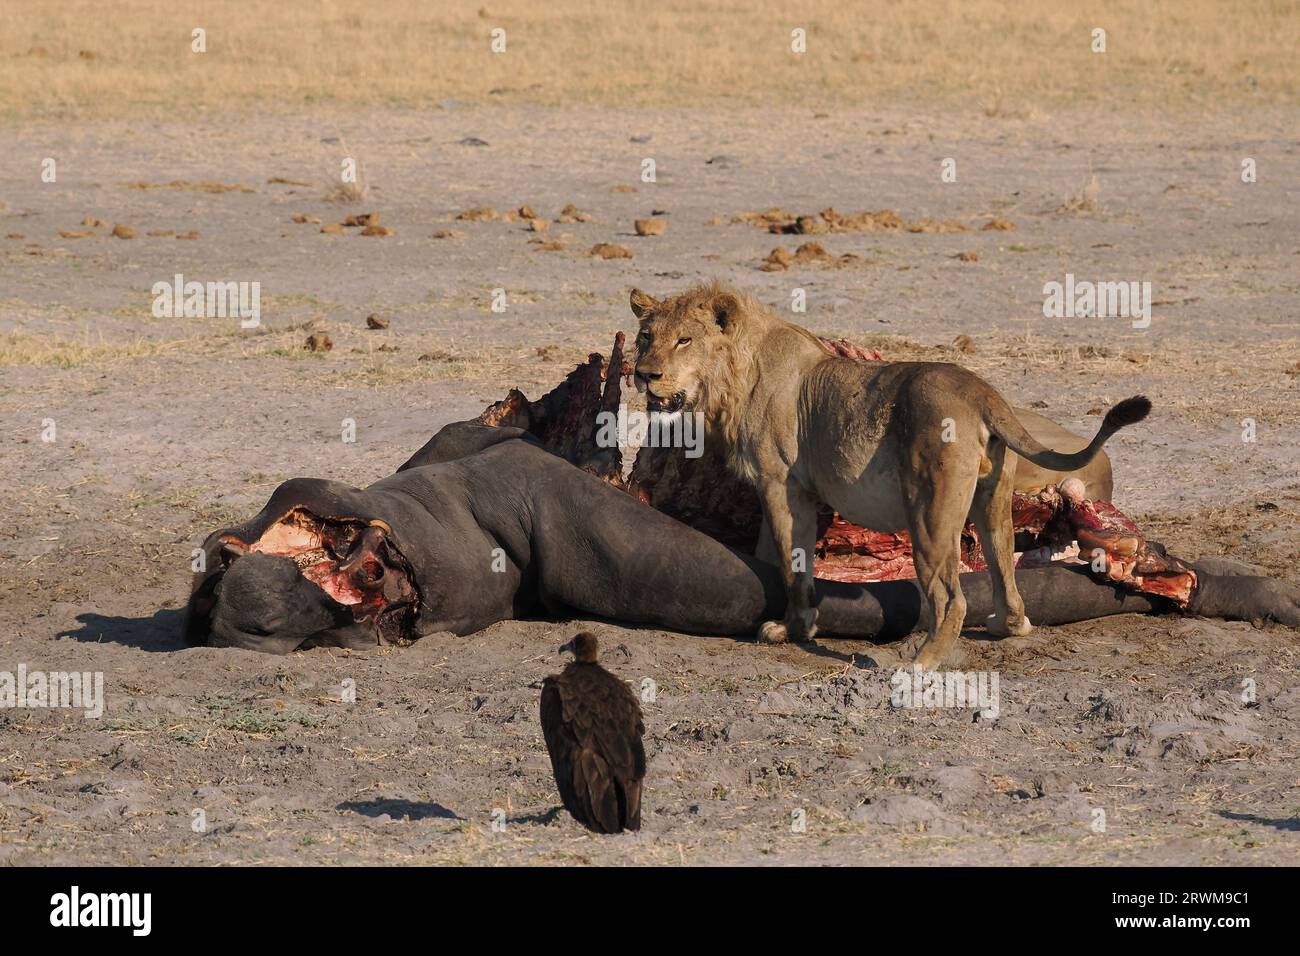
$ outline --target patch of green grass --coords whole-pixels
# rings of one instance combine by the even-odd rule
[[[324,720],[302,711],[274,712],[250,709],[226,716],[220,725],[226,729],[246,734],[277,734],[293,726],[312,728],[323,725]]]
[[[733,678],[722,678],[712,684],[700,687],[702,693],[719,692],[727,696],[735,696],[741,692],[741,683],[737,680]]]

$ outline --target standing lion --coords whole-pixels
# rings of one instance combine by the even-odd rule
[[[1000,393],[972,372],[947,362],[862,363],[830,354],[811,332],[785,321],[747,295],[715,282],[662,301],[633,289],[630,306],[640,321],[635,376],[652,412],[700,411],[708,421],[710,438],[722,441],[729,468],[755,485],[762,503],[772,559],[781,569],[788,600],[784,621],[763,623],[758,636],[769,643],[810,640],[816,632],[812,569],[818,502],[824,502],[854,524],[885,532],[907,530],[911,535],[917,583],[928,606],[928,634],[914,661],[920,668],[937,669],[950,657],[965,620],[966,603],[960,589],[960,534],[969,517],[975,524],[992,578],[995,612],[987,628],[1001,636],[1027,634],[1032,627],[1015,584],[1011,507],[1016,455],[1052,472],[1068,472],[1085,466],[1118,429],[1143,420],[1152,406],[1142,395],[1125,399],[1108,411],[1097,434],[1085,448],[1070,455],[1048,449],[1028,433]]]

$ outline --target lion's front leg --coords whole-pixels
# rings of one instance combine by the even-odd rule
[[[783,621],[766,621],[759,629],[758,640],[768,643],[801,642],[811,640],[816,634],[817,611],[813,604],[813,553],[816,542],[816,500],[795,485],[791,479],[783,483],[765,483],[759,490],[767,526],[770,530],[787,598],[787,606]]]

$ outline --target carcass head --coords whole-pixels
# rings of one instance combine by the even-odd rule
[[[342,646],[375,644],[373,636],[367,638],[364,628],[354,620],[351,610],[304,577],[291,558],[262,554],[247,554],[232,564],[214,587],[209,644],[284,654],[309,643]]]
[[[364,647],[384,643],[403,643],[410,638],[419,603],[411,569],[390,539],[388,527],[381,522],[366,523],[357,519],[320,518],[303,508],[296,508],[270,526],[250,545],[231,532],[218,536],[220,567],[200,584],[191,598],[187,638],[190,642],[242,648],[280,654],[313,646]]]
[[[649,410],[670,413],[693,408],[711,418],[725,405],[734,380],[737,361],[735,331],[744,311],[742,300],[735,292],[716,284],[693,289],[674,298],[659,301],[639,290],[633,290],[630,297],[631,309],[640,321],[636,347],[635,379],[638,390],[645,393]]]

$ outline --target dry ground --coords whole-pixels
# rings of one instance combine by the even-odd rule
[[[443,423],[472,416],[515,384],[534,396],[631,323],[628,288],[664,293],[718,275],[783,308],[805,289],[809,327],[882,347],[890,357],[958,360],[1065,425],[1091,432],[1096,410],[1140,390],[1155,401],[1153,418],[1112,441],[1117,503],[1181,555],[1225,554],[1295,579],[1300,456],[1300,166],[1294,64],[1281,66],[1294,4],[1212,5],[1117,4],[1105,84],[1071,44],[1093,11],[1044,12],[1035,29],[1013,28],[1002,5],[919,3],[912,14],[814,7],[809,39],[834,53],[782,73],[759,43],[782,7],[695,20],[685,4],[593,24],[568,4],[489,4],[489,16],[422,13],[426,5],[391,3],[377,14],[326,4],[320,36],[296,29],[288,4],[225,4],[213,13],[209,54],[225,66],[176,65],[159,43],[174,40],[189,57],[185,5],[144,4],[106,25],[76,2],[8,11],[0,45],[0,342],[0,668],[103,671],[108,705],[100,721],[63,711],[0,710],[0,863],[534,862],[1296,863],[1300,836],[1300,657],[1295,630],[1173,617],[1111,618],[995,643],[970,635],[970,666],[1000,673],[1001,717],[977,722],[970,710],[894,711],[886,702],[894,649],[826,640],[809,649],[596,625],[615,673],[659,685],[646,709],[650,763],[643,832],[594,838],[560,813],[536,718],[539,687],[576,622],[512,621],[465,638],[436,634],[405,650],[272,656],[181,647],[176,634],[193,548],[210,529],[254,513],[280,480],[303,473],[364,484],[387,473]],[[776,246],[793,252],[806,237],[772,235],[738,217],[776,205],[795,213],[893,209],[906,223],[949,222],[948,231],[887,230],[815,236],[836,262],[800,261],[782,273],[760,269]],[[150,287],[174,276],[262,283],[262,328],[243,332],[232,319],[154,319]],[[1151,281],[1157,305],[1146,331],[1119,320],[1042,318],[1043,283],[1079,278]],[[535,42],[545,54],[496,65],[475,53],[499,13],[521,55]],[[521,219],[457,220],[467,208],[527,205],[550,225],[536,234]],[[320,227],[372,210],[394,235],[323,234]],[[718,104],[729,76],[750,79],[763,108]],[[342,158],[360,160],[359,202],[336,203]],[[666,234],[638,238],[632,221],[658,212]],[[626,246],[633,258],[603,260],[587,253],[598,242]],[[902,85],[921,91],[909,107],[879,98]],[[329,334],[332,351],[305,352],[308,332]],[[57,182],[39,180],[43,158],[58,160]],[[1242,159],[1257,161],[1258,183],[1241,182]],[[957,182],[940,182],[943,159],[956,159]],[[343,419],[357,422],[357,442],[339,440]],[[557,222],[569,202],[591,219]],[[657,161],[657,182],[640,179],[644,159]]]

